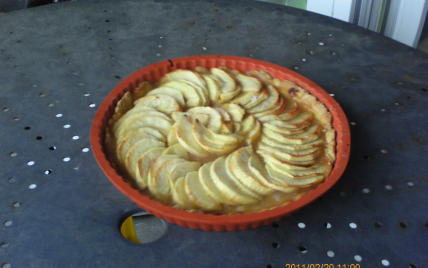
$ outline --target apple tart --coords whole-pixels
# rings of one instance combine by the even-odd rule
[[[143,82],[132,92],[126,92],[116,106],[114,114],[108,123],[105,140],[105,147],[110,161],[117,171],[135,188],[161,203],[189,211],[216,214],[231,214],[256,212],[284,205],[305,195],[325,180],[331,171],[335,160],[335,131],[332,127],[332,118],[326,107],[307,91],[291,81],[275,79],[267,72],[254,70],[244,73],[224,67],[213,68],[197,67],[194,71],[181,69],[168,73],[154,84]]]

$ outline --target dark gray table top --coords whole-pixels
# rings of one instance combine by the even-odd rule
[[[428,56],[379,35],[340,21],[296,9],[252,1],[132,1],[78,1],[13,12],[0,15],[0,223],[0,266],[13,267],[284,267],[288,264],[359,264],[363,267],[427,267],[428,237],[428,164]],[[126,241],[118,230],[120,220],[138,208],[112,185],[98,166],[90,150],[89,131],[97,107],[120,80],[139,68],[166,59],[199,54],[221,54],[252,57],[289,68],[309,78],[334,96],[341,105],[351,123],[352,147],[349,165],[339,182],[320,199],[276,224],[246,231],[228,232],[208,232],[170,225],[165,235],[153,243],[139,245]]]

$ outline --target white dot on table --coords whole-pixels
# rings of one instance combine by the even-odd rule
[[[367,188],[365,188],[361,191],[366,194],[371,192],[370,191],[368,188]]]
[[[70,157],[66,157],[64,158],[63,159],[64,162],[68,162],[72,159]]]
[[[28,162],[27,163],[28,166],[32,166],[36,163],[34,161],[30,161]]]
[[[86,152],[84,153],[89,152],[89,148],[84,148],[83,147],[82,152]]]
[[[385,259],[381,261],[382,265],[386,266],[390,266],[388,265],[390,264],[388,260]]]
[[[59,118],[63,116],[63,114],[56,114],[56,117]]]
[[[359,255],[355,255],[354,258],[355,261],[360,262],[362,261],[362,257]]]
[[[80,137],[76,135],[77,136],[73,136],[72,139],[74,140],[78,140]]]
[[[328,257],[332,257],[331,258],[335,256],[334,252],[332,251],[327,251],[326,253]]]
[[[34,189],[38,186],[35,184],[30,184],[28,187],[28,189]]]
[[[301,222],[302,223],[298,223],[298,227],[302,229],[306,227],[305,223]]]
[[[350,223],[349,225],[352,229],[356,229],[357,228],[357,224],[353,223]]]
[[[390,185],[386,185],[385,188],[387,190],[391,190],[394,188]]]

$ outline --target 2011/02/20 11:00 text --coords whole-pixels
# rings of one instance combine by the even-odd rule
[[[360,265],[361,264],[340,264],[336,265],[330,264],[286,264],[285,268],[361,268]]]

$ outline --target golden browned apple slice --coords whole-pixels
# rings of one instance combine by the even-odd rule
[[[243,106],[243,107],[251,101],[254,100],[258,99],[257,98],[261,93],[257,91],[250,91],[248,92],[242,92],[230,101],[230,103],[234,103]]]
[[[263,124],[263,126],[272,130],[273,131],[286,135],[293,135],[303,133],[306,131],[307,127],[308,126],[304,126],[300,128],[293,129],[280,127],[277,125],[270,123],[274,121],[268,121]]]
[[[228,73],[221,69],[217,68],[211,68],[211,73],[217,76],[222,83],[220,86],[221,88],[221,92],[228,92],[235,91],[236,87],[236,83],[234,79]]]
[[[236,78],[240,83],[242,87],[242,91],[245,92],[258,91],[262,88],[262,84],[259,79],[249,76],[243,74],[239,74],[235,76]]]
[[[119,137],[115,137],[117,138],[117,144],[119,144],[124,140],[133,135],[143,133],[147,134],[160,141],[165,142],[166,140],[162,133],[161,134],[158,130],[148,127],[143,127],[141,128],[135,129],[131,131],[127,132],[123,135]]]
[[[138,163],[136,169],[136,182],[139,188],[139,189],[144,190],[148,187],[148,176],[149,170],[151,166],[162,153],[165,149],[164,147],[157,147],[148,150],[139,158]]]
[[[269,97],[256,106],[247,110],[248,113],[253,114],[260,113],[269,110],[273,109],[280,101],[280,96],[278,91],[274,87],[269,85],[267,88],[269,95]]]
[[[257,120],[255,120],[255,125],[253,129],[249,132],[248,133],[245,140],[246,140],[247,145],[253,144],[260,136],[261,132],[261,123]]]
[[[323,140],[321,139],[317,139],[311,142],[306,143],[302,144],[285,144],[278,141],[270,138],[263,134],[262,133],[260,141],[272,147],[277,148],[299,151],[312,148],[321,146],[323,144]]]
[[[230,179],[232,179],[244,193],[254,198],[261,200],[263,199],[262,195],[256,192],[249,188],[238,179],[234,174],[231,169],[231,160],[232,154],[229,154],[226,158],[224,163],[226,172]]]
[[[238,144],[226,144],[220,141],[215,139],[214,136],[210,136],[211,132],[197,120],[193,123],[192,132],[194,139],[200,147],[204,150],[209,153],[222,154],[226,154],[234,150]]]
[[[236,203],[231,200],[229,200],[228,196],[218,189],[218,188],[212,180],[210,173],[210,169],[213,162],[209,162],[205,164],[199,169],[198,174],[200,181],[203,187],[207,194],[217,201],[217,202],[229,205],[235,205],[238,203]]]
[[[149,169],[149,171],[147,177],[148,187],[150,191],[153,195],[156,195],[156,190],[154,185],[155,177],[156,176],[158,171],[161,167],[161,166],[167,162],[172,159],[180,159],[179,156],[175,155],[163,155],[161,154],[152,164]]]
[[[171,193],[170,195],[171,190],[169,181],[170,173],[178,164],[186,162],[186,160],[179,158],[175,158],[168,160],[160,166],[156,173],[153,176],[152,180],[152,184],[149,183],[149,189],[152,194],[160,201],[167,203],[171,203]]]
[[[163,87],[168,87],[176,89],[182,92],[183,96],[184,96],[185,102],[187,108],[196,107],[202,105],[203,102],[201,97],[195,88],[185,83],[178,81],[172,81],[163,85]]]
[[[264,101],[269,97],[269,92],[265,89],[260,90],[262,91],[257,92],[257,94],[251,97],[251,98],[247,103],[243,104],[243,107],[248,110],[257,106]]]
[[[115,124],[113,129],[114,133],[118,133],[132,121],[136,119],[140,119],[144,117],[159,117],[164,119],[172,124],[173,120],[163,113],[160,112],[156,110],[157,111],[143,111],[131,114],[129,116],[125,115]],[[121,120],[124,119],[123,121]]]
[[[272,166],[276,166],[285,170],[311,170],[315,168],[316,161],[312,160],[300,161],[282,160],[272,155],[271,153],[263,151],[258,151],[258,152],[261,158],[262,157],[266,164],[270,164]]]
[[[286,120],[278,121],[276,120],[267,122],[270,123],[268,124],[279,126],[277,127],[292,129],[297,129],[311,125],[313,117],[313,114],[310,112],[303,112],[294,118],[290,120]]]
[[[177,80],[177,82],[181,82],[188,85],[189,86],[194,88],[200,97],[202,102],[201,104],[202,106],[206,106],[210,104],[209,93],[208,88],[199,86],[189,81],[183,80]]]
[[[199,179],[198,171],[188,172],[185,178],[185,191],[192,203],[205,210],[211,211],[220,210],[222,206],[214,199],[208,195],[206,193]]]
[[[244,205],[247,204],[254,204],[260,201],[260,199],[256,198],[245,193],[236,183],[233,179],[229,177],[226,171],[225,161],[226,157],[222,156],[215,160],[210,168],[211,177],[218,189],[228,197],[228,199],[238,204]]]
[[[130,110],[133,108],[133,98],[131,93],[130,92],[126,92],[122,98],[120,99],[116,105],[115,110],[115,112],[111,119],[109,121],[109,126],[111,126],[115,123],[125,114]]]
[[[168,147],[162,154],[165,155],[169,154],[176,155],[177,155],[181,158],[188,160],[190,159],[190,155],[188,151],[183,148],[181,144],[177,143]]]
[[[297,116],[298,115],[300,110],[298,105],[297,104],[294,100],[288,98],[284,98],[287,104],[285,108],[281,113],[277,115],[273,114],[260,117],[258,119],[263,122],[276,120],[279,121],[289,120]]]
[[[197,118],[199,121],[200,122],[206,126],[208,126],[208,125],[210,121],[210,116],[209,114],[201,113],[182,112],[181,112],[175,112],[172,114],[172,118],[175,122],[179,121],[180,117],[187,115],[189,120],[193,123]]]
[[[196,209],[196,205],[192,203],[185,191],[185,177],[180,177],[174,182],[170,181],[170,184],[172,196],[173,201],[180,207],[183,209],[189,210]]]
[[[182,93],[180,90],[168,87],[159,87],[147,93],[147,96],[152,95],[167,95],[172,97],[178,102],[181,107],[185,107],[185,101]]]
[[[181,111],[181,108],[179,104],[173,97],[166,95],[149,95],[151,96],[146,96],[135,101],[134,104],[136,106],[145,106],[154,108],[163,113],[170,114],[171,114],[176,111]]]
[[[207,152],[202,148],[196,140],[192,132],[193,125],[192,124],[188,119],[186,115],[180,118],[180,119],[177,123],[177,128],[176,137],[178,141],[188,152],[197,157],[204,157],[208,156]]]
[[[266,169],[270,176],[278,180],[282,181],[288,185],[296,187],[305,187],[313,185],[321,182],[325,179],[324,175],[315,175],[310,177],[299,179],[291,179],[286,177],[268,165],[267,164]]]
[[[154,113],[162,114],[161,118],[162,117],[166,118],[164,119],[169,119],[169,117],[167,114],[160,112],[156,109],[151,107],[143,106],[136,106],[125,114],[118,120],[117,121],[112,128],[112,129],[114,133],[117,129],[119,127],[125,122],[127,118],[128,118],[134,114],[138,113],[145,112],[151,113],[152,116]]]
[[[206,87],[206,83],[202,76],[202,75],[197,72],[189,70],[180,69],[173,72],[168,73],[163,77],[160,80],[158,84],[163,85],[171,81],[182,80],[184,80],[192,82],[201,87]]]
[[[236,133],[243,136],[245,136],[252,130],[253,130],[256,124],[257,119],[252,115],[249,115],[242,120],[241,124],[241,128],[239,132]]]
[[[167,120],[161,117],[154,116],[152,117],[144,117],[135,119],[131,121],[116,131],[115,136],[119,137],[128,132],[139,128],[146,127],[150,127],[154,129],[159,131],[163,136],[167,137],[172,125],[170,121],[171,120]]]
[[[248,147],[243,147],[231,154],[229,163],[227,163],[227,159],[225,164],[229,164],[229,167],[234,176],[244,185],[251,190],[256,193],[262,195],[267,195],[272,193],[275,190],[257,179],[249,169],[248,166],[249,157],[253,154],[252,146],[246,146]]]
[[[119,161],[125,164],[125,162],[126,156],[131,147],[140,140],[148,138],[152,138],[153,137],[145,133],[139,133],[134,135],[130,136],[117,145],[116,151],[116,155],[117,155]]]
[[[209,94],[209,98],[211,101],[218,102],[220,99],[221,90],[218,81],[219,83],[219,80],[217,76],[209,75],[203,75],[204,78],[207,84],[207,86]]]
[[[273,108],[259,113],[255,113],[254,116],[257,118],[270,115],[275,115],[279,114],[285,109],[286,105],[285,99],[280,96],[279,98],[279,102]]]
[[[219,106],[223,109],[231,116],[232,121],[237,122],[242,122],[243,117],[245,114],[245,109],[243,109],[240,105],[233,103],[226,103]]]
[[[197,114],[209,114],[209,122],[208,124],[209,128],[216,132],[220,130],[223,120],[223,119],[219,111],[211,107],[196,107],[191,109],[190,109],[186,112],[190,113]],[[203,123],[203,121],[198,121]]]
[[[132,176],[133,177],[137,176],[136,175],[136,170],[138,163],[139,158],[148,150],[152,148],[159,147],[165,147],[165,143],[151,138],[144,138],[135,143],[129,150],[125,158],[125,165],[128,170]]]
[[[222,108],[217,107],[215,108],[214,109],[219,112],[223,119],[223,122],[227,122],[232,120],[232,119],[228,112]]]
[[[258,158],[257,155],[254,154],[250,156],[248,163],[248,167],[249,169],[259,181],[266,185],[267,185],[272,188],[279,191],[289,193],[293,192],[297,189],[293,187],[292,187],[280,180],[271,177],[264,166]]]
[[[293,135],[285,135],[272,130],[268,128],[263,128],[261,132],[270,138],[286,144],[302,144],[311,142],[319,138],[319,135],[321,130],[321,126],[317,125],[314,125],[310,127],[304,132],[299,134]]]
[[[172,146],[173,145],[178,144],[177,135],[177,123],[173,124],[167,137],[167,142],[168,146]]]
[[[207,128],[208,133],[205,136],[205,138],[211,142],[219,143],[223,144],[227,146],[228,145],[239,144],[243,139],[244,138],[240,135],[234,134],[233,133],[225,135],[226,134],[221,134],[214,132],[209,128]]]
[[[178,178],[183,177],[185,177],[187,173],[194,171],[198,171],[200,168],[202,164],[201,162],[193,161],[187,161],[180,163],[174,167],[171,171],[169,175],[169,180],[173,182],[175,182]]]
[[[258,152],[261,151],[267,152],[272,155],[282,160],[287,161],[287,160],[292,161],[307,161],[316,159],[323,152],[322,148],[316,147],[311,148],[304,150],[297,151],[280,148],[275,148],[265,144],[261,142],[258,147],[259,148]]]

